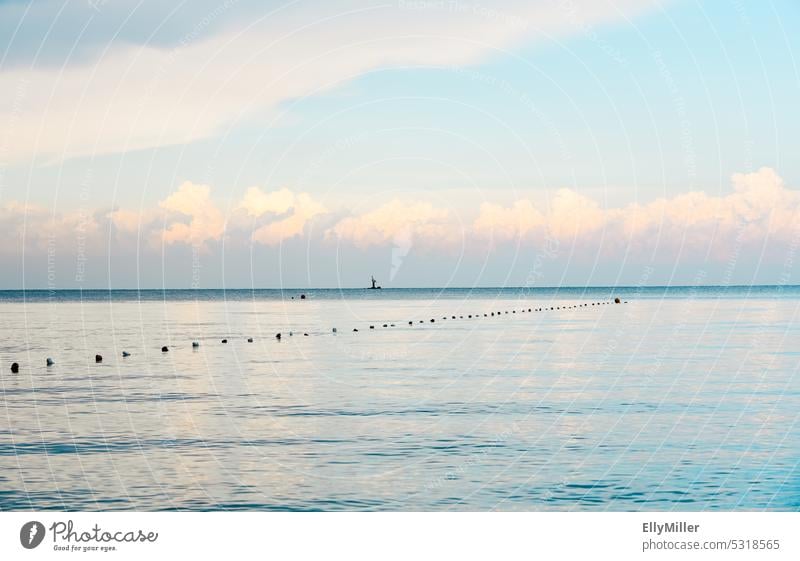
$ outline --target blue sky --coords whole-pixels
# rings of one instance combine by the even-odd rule
[[[584,1],[500,2],[204,2],[165,7],[155,2],[0,2],[0,155],[0,213],[9,243],[0,253],[2,287],[205,286],[358,286],[373,273],[392,286],[658,283],[725,282],[785,282],[794,248],[795,186],[800,185],[796,132],[800,131],[798,53],[800,9],[795,2]]]

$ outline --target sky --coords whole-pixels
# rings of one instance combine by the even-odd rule
[[[498,1],[417,0],[268,2],[251,0],[198,0],[169,3],[146,0],[0,1],[0,236],[0,288],[139,288],[361,287],[374,275],[384,287],[720,284],[800,284],[794,256],[800,243],[800,110],[800,6],[796,1],[574,0]]]

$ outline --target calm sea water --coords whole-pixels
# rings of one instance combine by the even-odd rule
[[[795,287],[507,290],[315,290],[302,291],[0,292],[0,416],[0,509],[137,510],[214,510],[218,509],[357,510],[795,510],[800,507],[800,327],[800,291]],[[629,303],[594,305],[618,295]],[[21,365],[17,375],[9,371],[13,360]]]

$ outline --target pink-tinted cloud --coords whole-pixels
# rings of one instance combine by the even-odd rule
[[[174,220],[164,227],[163,240],[167,243],[173,243],[180,242],[194,244],[201,244],[207,241],[220,239],[225,230],[225,216],[210,199],[210,187],[206,185],[198,185],[187,181],[182,184],[177,191],[159,203],[160,208],[185,217],[189,221]]]
[[[431,204],[426,202],[404,201],[396,199],[377,208],[358,215],[345,218],[326,232],[327,239],[336,239],[363,248],[377,245],[392,244],[401,239],[405,243],[413,239],[434,244],[449,244],[456,237],[461,237],[458,228],[450,221],[450,213],[446,210],[436,208]]]

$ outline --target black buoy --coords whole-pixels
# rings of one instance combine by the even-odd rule
[[[620,298],[616,297],[614,300],[615,304],[619,304],[621,303]]]
[[[281,333],[277,333],[275,337],[276,337],[276,339],[280,341],[281,339]]]
[[[55,363],[53,359],[49,357],[47,357],[46,360],[46,366],[48,366],[49,367],[54,365]]]
[[[192,347],[194,348],[198,348],[200,345],[201,344],[197,341],[193,341],[192,343]]]
[[[370,329],[374,329],[374,325],[370,325],[369,327]]]
[[[125,358],[130,356],[130,353],[126,351],[122,351],[122,357]]]
[[[169,350],[167,346],[166,346],[162,346],[161,351],[162,353],[170,351]]]
[[[226,339],[222,339],[221,342],[223,344],[227,344],[228,342],[228,340]]]
[[[306,299],[306,295],[305,294],[301,294],[300,297],[301,301],[302,300]]]
[[[302,334],[307,337],[308,336],[310,335],[307,333]]]
[[[409,325],[413,325],[413,321],[409,321],[408,323]]]
[[[355,328],[354,327],[353,332],[358,332],[358,330],[359,329]]]
[[[15,362],[11,364],[11,372],[14,373],[18,373],[19,371],[19,364],[16,362]]]
[[[96,363],[98,363],[102,362],[103,358],[101,355],[97,354],[96,353],[95,359]]]
[[[385,328],[388,327],[388,324],[384,324],[381,326]]]
[[[430,322],[433,323],[435,322],[435,319],[431,318]]]
[[[251,337],[250,336],[247,340],[248,343],[253,343],[253,338]]]

